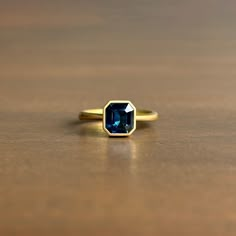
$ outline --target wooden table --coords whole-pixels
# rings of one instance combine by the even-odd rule
[[[70,1],[51,2],[41,1],[1,3],[0,14],[0,199],[0,235],[49,236],[96,235],[109,236],[114,235],[211,236],[236,236],[236,40],[236,21],[235,2],[231,1],[149,1],[104,1],[99,3],[94,1],[82,1],[78,3]],[[101,107],[110,99],[129,99],[138,107],[158,110],[161,120],[147,125],[139,125],[137,131],[129,138],[108,138],[101,128],[101,123],[78,122],[77,116],[81,109]]]

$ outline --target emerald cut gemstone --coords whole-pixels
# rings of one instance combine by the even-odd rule
[[[135,117],[136,113],[135,112],[135,108],[132,104],[132,103],[124,101],[125,102],[119,101],[120,102],[114,101],[110,101],[104,109],[104,127],[106,131],[108,131],[109,135],[114,136],[127,136],[129,135],[135,130],[136,126],[136,121]]]

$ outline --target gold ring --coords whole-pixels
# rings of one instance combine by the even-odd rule
[[[158,113],[154,111],[149,110],[137,109],[130,101],[124,100],[112,100],[105,105],[103,109],[90,109],[84,110],[79,113],[79,120],[103,120],[103,128],[109,136],[129,136],[135,131],[136,127],[136,121],[154,121],[158,119]]]

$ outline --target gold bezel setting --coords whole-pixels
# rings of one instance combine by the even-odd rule
[[[127,137],[131,135],[136,129],[136,108],[133,104],[133,103],[127,100],[111,100],[104,106],[103,111],[103,128],[104,130],[109,136],[114,137]],[[108,106],[111,106],[109,105],[114,103],[118,103],[116,104],[122,103],[120,104],[127,103],[132,107],[134,112],[134,116],[133,127],[131,131],[127,133],[111,133],[106,127],[106,110]]]

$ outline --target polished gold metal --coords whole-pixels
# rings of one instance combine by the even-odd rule
[[[109,136],[129,136],[135,131],[136,127],[136,121],[154,121],[158,119],[159,117],[158,113],[154,111],[142,109],[136,109],[136,108],[130,101],[124,100],[111,100],[105,105],[103,109],[99,108],[93,109],[86,109],[79,113],[79,119],[82,120],[103,120],[103,129],[107,132]],[[105,110],[110,104],[111,103],[128,103],[133,107],[134,111],[134,127],[131,132],[124,134],[113,134],[108,131],[105,126],[106,116]]]
[[[95,109],[87,109],[80,112],[79,117],[80,120],[103,120],[103,115],[104,109],[97,108]],[[158,113],[154,111],[148,110],[141,110],[137,109],[136,112],[136,121],[154,121],[158,119],[159,117]]]

